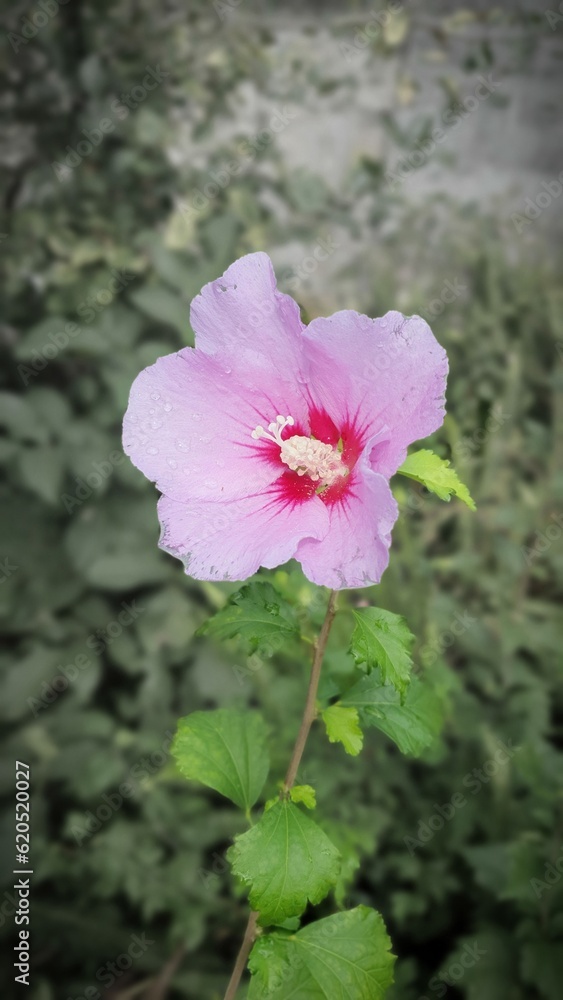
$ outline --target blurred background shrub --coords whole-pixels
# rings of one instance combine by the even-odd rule
[[[7,959],[1,974],[2,997],[12,997],[14,757],[31,762],[33,797],[33,1000],[221,998],[245,920],[245,901],[232,887],[223,855],[241,820],[218,796],[182,782],[166,753],[177,717],[204,706],[259,704],[277,735],[273,780],[280,774],[296,729],[305,681],[304,665],[288,651],[266,663],[192,635],[233,588],[190,581],[176,562],[157,550],[156,493],[122,454],[119,431],[131,381],[154,358],[192,342],[187,313],[192,296],[240,254],[262,248],[272,255],[282,288],[297,297],[306,318],[352,307],[377,316],[392,307],[426,316],[451,357],[448,418],[432,445],[453,462],[478,501],[478,514],[439,501],[403,481],[394,487],[403,512],[394,533],[391,565],[380,587],[355,595],[404,614],[417,636],[416,667],[432,676],[446,715],[442,738],[418,761],[406,759],[373,730],[358,761],[313,735],[302,778],[316,786],[321,811],[346,857],[345,880],[323,909],[366,902],[382,910],[399,956],[393,1000],[446,996],[471,1000],[558,1000],[563,973],[562,622],[563,539],[562,426],[563,301],[560,252],[562,25],[537,3],[392,5],[255,3],[46,0],[13,4],[0,37],[3,83],[0,165],[3,180],[0,453],[5,482],[0,495],[0,624],[4,639],[0,712],[4,724],[1,936]],[[277,585],[320,614],[311,588],[292,564],[275,574]],[[326,684],[347,655],[347,615],[333,636]]]

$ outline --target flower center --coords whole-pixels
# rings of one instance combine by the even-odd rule
[[[343,463],[341,451],[331,445],[313,438],[300,435],[294,435],[284,441],[281,436],[284,429],[288,426],[294,426],[294,417],[278,415],[275,422],[270,423],[266,431],[260,424],[253,430],[251,435],[255,440],[266,439],[271,440],[280,447],[280,459],[300,476],[308,475],[313,482],[319,482],[321,489],[332,485],[338,478],[347,474],[349,470]]]

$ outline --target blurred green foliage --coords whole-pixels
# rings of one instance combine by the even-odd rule
[[[211,1000],[222,995],[246,919],[246,902],[232,887],[224,852],[243,827],[238,813],[212,792],[184,783],[168,754],[176,719],[199,708],[260,706],[273,733],[272,788],[283,773],[302,703],[307,670],[291,645],[267,660],[193,634],[234,588],[194,583],[157,546],[156,493],[120,453],[120,424],[132,378],[157,357],[190,342],[188,307],[191,297],[239,254],[304,240],[308,246],[337,226],[358,237],[355,204],[362,198],[363,242],[330,279],[330,300],[377,316],[391,307],[424,313],[445,279],[459,278],[468,289],[436,317],[433,329],[450,354],[449,417],[431,446],[451,461],[477,501],[477,514],[438,500],[404,479],[395,484],[403,514],[394,532],[391,566],[378,588],[344,598],[331,643],[324,683],[348,667],[352,616],[345,607],[366,600],[403,615],[417,638],[414,657],[448,707],[444,735],[417,761],[403,757],[381,732],[368,730],[361,755],[353,760],[314,729],[300,780],[314,787],[327,830],[346,857],[346,878],[320,914],[364,903],[381,910],[399,958],[393,1000],[443,996],[473,1000],[556,1000],[561,994],[563,916],[562,681],[563,483],[561,478],[563,317],[559,262],[552,253],[506,245],[504,224],[436,198],[413,210],[383,190],[384,162],[364,158],[337,196],[309,170],[289,170],[273,141],[195,215],[181,210],[246,135],[205,146],[215,122],[236,117],[230,95],[245,80],[285,101],[271,70],[271,34],[261,21],[243,20],[226,31],[209,4],[191,3],[188,9],[125,1],[66,5],[15,52],[7,32],[22,29],[19,10],[1,38],[2,67],[16,124],[2,168],[6,193],[1,250],[7,298],[1,328],[0,456],[7,482],[0,496],[0,622],[5,643],[0,713],[4,723],[1,941],[11,949],[14,758],[31,763],[33,798],[33,1000],[77,999],[89,987],[112,999],[139,996],[175,960],[170,999]],[[272,577],[319,624],[323,613],[312,589],[292,565]],[[106,117],[115,127],[74,168],[54,169]],[[127,114],[117,111],[144,79],[147,65],[168,75]],[[142,932],[153,944],[117,975],[106,970]],[[186,117],[202,155],[182,159],[170,153]],[[304,282],[295,293],[310,315],[320,308]],[[1,972],[2,997],[12,997],[11,958]],[[326,91],[327,79],[312,76],[307,85]]]

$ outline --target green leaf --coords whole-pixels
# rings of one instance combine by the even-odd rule
[[[269,770],[269,759],[266,744],[266,726],[261,716],[254,712],[228,709],[221,709],[214,711],[196,712],[178,722],[178,729],[171,749],[180,770],[187,778],[198,781],[214,789],[233,801],[238,806],[248,812],[260,795]]]
[[[28,401],[35,411],[38,421],[52,433],[63,436],[73,419],[73,414],[69,403],[66,398],[50,387],[37,387],[28,391],[27,396]]]
[[[249,962],[252,978],[248,996],[249,1000],[286,1000],[291,996],[292,1000],[382,1000],[393,979],[394,956],[390,952],[391,943],[380,914],[364,905],[351,910],[334,915],[311,924],[294,934],[284,935],[277,933],[261,936],[254,945]]]
[[[363,734],[359,724],[359,716],[355,708],[334,704],[322,712],[322,717],[325,724],[328,738],[331,743],[338,742],[343,744],[346,753],[355,756],[359,754],[363,745]]]
[[[252,829],[236,838],[227,855],[235,874],[250,887],[249,899],[253,909],[259,911],[261,924],[278,924],[288,918],[302,913],[309,901],[315,905],[325,897],[337,880],[340,866],[340,854],[319,826],[290,801],[281,800],[268,810]]]
[[[456,473],[450,466],[449,460],[442,459],[430,450],[423,449],[408,456],[397,472],[422,484],[441,499],[449,502],[452,495],[456,496],[472,510],[476,510],[476,506],[467,488],[461,481]]]
[[[69,320],[60,316],[50,316],[33,325],[23,332],[14,348],[14,357],[21,361],[33,360],[35,352],[39,354],[46,362],[59,354],[56,344],[58,335],[70,324]],[[72,328],[78,330],[78,326],[74,324]],[[49,353],[44,353],[47,346]],[[61,356],[64,357],[64,348]]]
[[[293,609],[277,592],[269,582],[255,582],[244,586],[231,597],[228,605],[212,617],[198,630],[198,634],[208,634],[222,640],[240,636],[246,641],[251,652],[257,651],[264,656],[271,656],[290,638],[299,634],[299,625]]]
[[[402,705],[399,695],[391,685],[381,685],[376,674],[370,674],[351,688],[341,700],[342,705],[357,708],[362,724],[375,726],[392,739],[403,753],[417,756],[433,742],[441,727],[443,719],[440,700],[431,687],[414,677]]]
[[[27,400],[22,395],[6,391],[0,391],[0,428],[7,431],[10,436],[19,441],[29,441],[43,444],[48,436],[46,429],[41,423]]]
[[[72,520],[65,539],[65,547],[76,570],[92,587],[110,591],[126,591],[149,584],[153,585],[169,577],[170,571],[162,554],[155,545],[150,544],[151,535],[156,538],[156,532],[154,500],[148,495],[138,496],[118,492],[97,504],[92,497],[83,505],[78,499],[72,513]]]
[[[530,940],[524,945],[522,957],[522,974],[526,982],[540,991],[542,996],[548,1000],[558,1000],[561,996],[561,984],[563,973],[563,953],[559,942],[553,941]]]
[[[309,785],[296,785],[291,788],[290,793],[291,801],[295,803],[301,803],[309,809],[314,809],[316,806],[316,794],[314,788]]]
[[[298,982],[291,968],[291,944],[293,936],[283,933],[273,933],[258,937],[249,957],[248,966],[252,976],[248,994],[248,1000],[275,1000],[276,995],[280,998],[285,995],[281,990],[290,988]],[[314,990],[315,985],[309,976],[308,985],[313,984],[313,989],[307,996],[314,1000],[318,995]],[[292,1000],[294,996],[299,997],[299,993],[292,995]]]
[[[410,653],[414,638],[404,618],[380,608],[368,608],[353,612],[357,624],[351,638],[351,651],[358,665],[365,664],[368,670],[379,667],[383,681],[392,684],[402,695],[406,690],[409,683],[412,661]]]
[[[61,448],[55,445],[46,444],[39,447],[29,447],[20,449],[18,460],[20,475],[24,485],[47,503],[53,504],[60,500],[62,483],[64,471],[64,461]]]

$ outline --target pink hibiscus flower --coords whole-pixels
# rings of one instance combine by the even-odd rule
[[[134,463],[160,490],[161,547],[183,561],[188,574],[202,580],[244,580],[260,567],[273,568],[295,557],[311,581],[336,589],[377,584],[388,563],[391,530],[399,512],[388,481],[405,459],[408,444],[433,432],[443,421],[447,358],[424,319],[391,312],[376,320],[347,309],[304,326],[297,303],[278,291],[270,258],[265,253],[254,253],[237,260],[220,279],[206,285],[192,303],[191,318],[197,345],[163,357],[139,374],[132,387],[123,433],[124,449]]]

